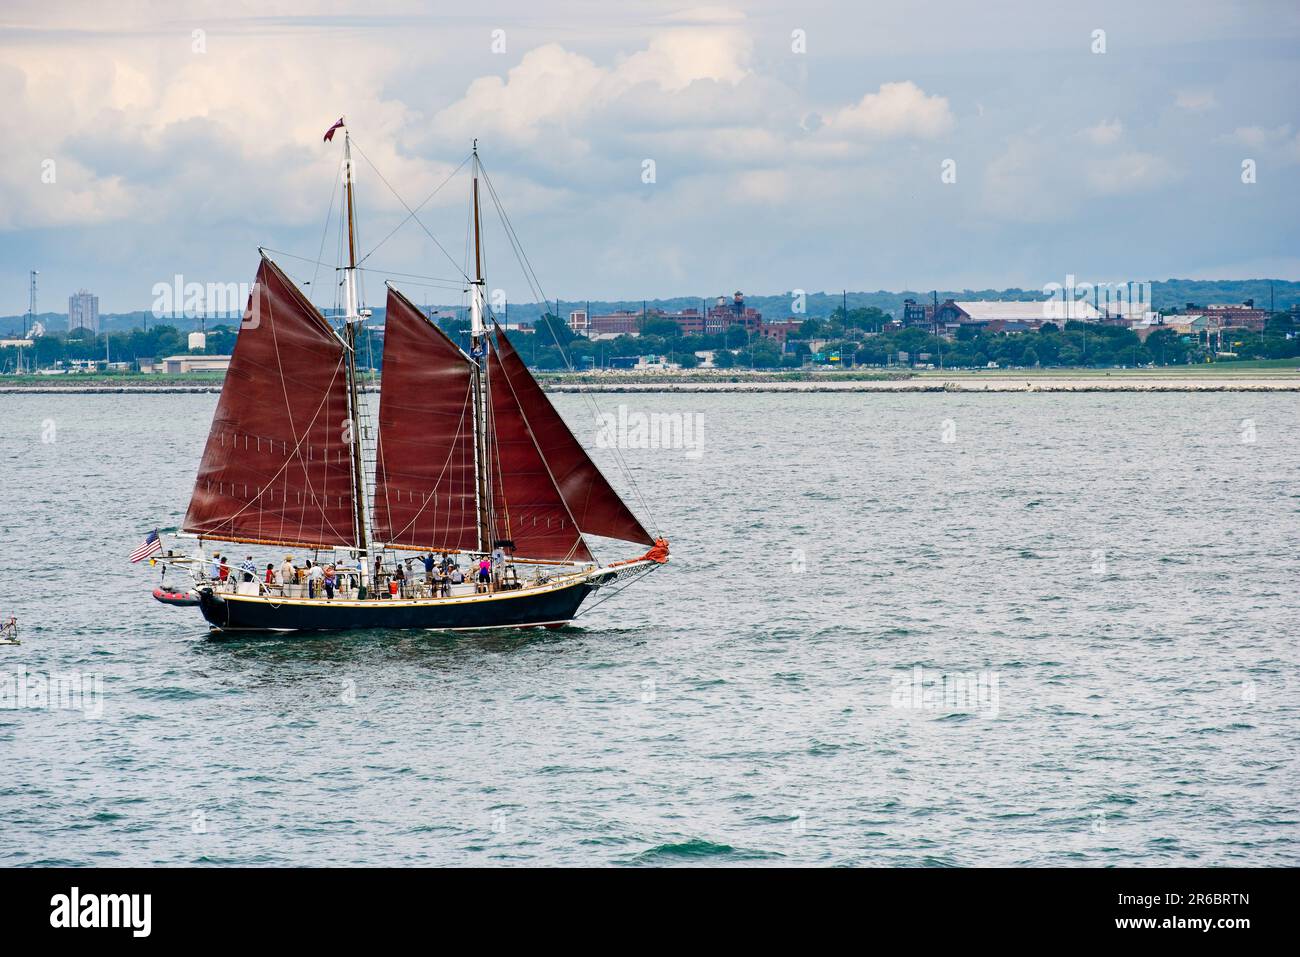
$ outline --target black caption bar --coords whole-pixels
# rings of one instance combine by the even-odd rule
[[[297,869],[0,869],[0,906],[7,941],[53,942],[74,937],[77,945],[147,946],[159,943],[327,945],[373,941],[376,933],[413,935],[458,928],[493,936],[511,929],[561,929],[595,940],[610,932],[653,941],[670,925],[714,927],[728,935],[759,936],[800,927],[862,934],[902,927],[923,928],[927,944],[951,940],[1043,941],[1044,932],[1071,942],[1100,939],[1185,942],[1194,936],[1231,945],[1261,931],[1271,935],[1290,928],[1280,911],[1294,873],[1284,870],[1207,869],[1041,870],[785,870],[781,869],[475,870]]]

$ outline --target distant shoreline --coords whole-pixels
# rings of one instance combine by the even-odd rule
[[[697,394],[717,393],[738,394],[785,393],[967,394],[1050,393],[1121,393],[1300,392],[1300,376],[1284,379],[1198,379],[1193,381],[1172,379],[1148,380],[1031,379],[1019,378],[997,379],[918,379],[883,381],[789,382],[586,384],[548,384],[545,391],[556,393],[674,393]]]
[[[685,394],[846,393],[927,394],[1088,393],[1127,393],[1300,392],[1300,371],[1264,369],[1223,372],[1194,367],[1190,370],[1064,370],[1045,372],[1038,370],[961,373],[882,374],[786,377],[758,374],[691,376],[567,376],[551,374],[540,377],[544,391],[559,394],[586,393],[617,394],[678,393]],[[38,383],[19,385],[0,384],[0,395],[28,394],[39,395],[119,395],[218,394],[222,388],[221,381],[158,384],[138,382],[112,383],[100,380],[72,384]]]

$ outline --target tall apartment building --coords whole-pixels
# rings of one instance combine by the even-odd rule
[[[68,331],[80,328],[86,328],[96,335],[100,332],[99,324],[98,297],[84,289],[69,297],[68,304]]]

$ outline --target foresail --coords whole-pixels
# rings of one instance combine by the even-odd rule
[[[504,376],[508,381],[560,493],[582,532],[650,545],[655,541],[611,486],[567,426],[498,326],[495,337]]]
[[[391,546],[439,550],[473,550],[477,544],[472,378],[471,362],[452,341],[401,294],[390,288],[387,302],[374,505],[374,530],[377,541]]]
[[[208,538],[299,546],[342,547],[355,543],[353,484],[350,453],[351,428],[348,419],[347,375],[344,346],[324,318],[270,259],[263,258],[239,331],[183,527],[185,531]]]
[[[592,557],[581,537],[579,528],[559,491],[521,407],[512,382],[505,372],[496,350],[488,349],[488,371],[495,469],[492,476],[494,517],[496,538],[513,540],[516,556],[535,559],[587,561]]]

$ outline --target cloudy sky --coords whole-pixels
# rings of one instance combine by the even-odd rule
[[[548,297],[631,298],[752,291],[1040,286],[1073,274],[1086,281],[1300,276],[1300,7],[1291,1],[1181,2],[761,2],[701,7],[649,0],[440,3],[242,0],[91,3],[5,0],[0,15],[0,315],[25,310],[28,269],[40,269],[40,308],[62,311],[79,285],[99,293],[104,312],[149,308],[158,281],[248,282],[261,244],[305,259],[282,258],[292,274],[310,280],[317,257],[335,261],[338,233],[327,225],[342,143],[322,144],[322,131],[344,113],[357,143],[362,249],[375,269],[453,280],[464,261],[467,183],[458,175],[419,214],[441,248],[414,222],[385,237],[465,159],[473,139]],[[531,298],[494,211],[487,211],[489,283],[515,301]],[[407,291],[435,302],[459,301],[459,294],[410,285]],[[328,279],[318,279],[316,299],[332,299]],[[379,274],[370,275],[368,298],[380,299]]]

